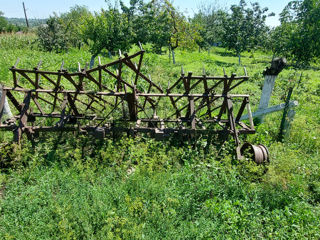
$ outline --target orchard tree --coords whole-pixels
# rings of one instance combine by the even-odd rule
[[[292,49],[294,44],[294,41],[292,41],[292,33],[296,32],[297,30],[298,25],[294,23],[288,22],[284,22],[279,26],[275,27],[270,33],[270,34],[268,38],[267,49],[272,50],[274,57],[276,56],[274,55],[280,55],[287,58],[289,60],[292,56],[290,49]]]
[[[245,0],[240,0],[239,5],[231,5],[231,12],[226,18],[224,24],[225,29],[223,39],[223,45],[229,49],[235,52],[239,59],[239,64],[241,64],[241,53],[245,51],[252,50],[259,46],[262,46],[268,32],[268,28],[265,23],[267,17],[275,14],[271,14],[267,15],[268,8],[261,9],[258,3],[251,4],[251,8],[246,8],[247,4],[246,4]]]
[[[314,60],[320,57],[320,45],[319,41],[320,37],[320,7],[319,0],[301,0],[297,1],[292,1],[285,7],[280,16],[281,25],[275,29],[275,32],[279,32],[279,35],[287,36],[283,40],[283,42],[279,42],[274,39],[273,45],[276,53],[290,56],[298,65],[309,65]]]
[[[168,40],[170,36],[168,23],[169,21],[168,15],[163,9],[163,5],[162,1],[155,0],[145,3],[141,0],[131,0],[128,7],[120,0],[120,4],[122,12],[126,15],[131,33],[131,44],[137,44],[138,42],[145,43],[151,43],[155,52],[160,53],[162,52],[162,47],[168,46]]]
[[[3,32],[5,32],[8,26],[8,23],[4,16],[4,14],[1,10],[0,13],[0,33]]]
[[[130,30],[132,30],[131,39],[131,43],[136,43],[139,41],[143,43],[151,43],[157,53],[161,53],[163,47],[169,47],[172,54],[173,61],[175,64],[175,49],[179,47],[186,48],[194,48],[200,36],[197,29],[197,25],[190,23],[181,12],[172,5],[172,3],[166,0],[153,0],[145,3],[141,0],[131,0],[128,8],[121,0],[120,2],[121,10],[127,17]]]
[[[156,53],[161,53],[163,47],[167,47],[169,43],[170,36],[170,32],[171,28],[169,24],[169,15],[164,6],[163,1],[154,0],[149,2],[145,4],[140,7],[141,14],[136,20],[134,27],[135,40],[144,43],[148,43],[152,44],[153,48]]]
[[[75,47],[80,48],[82,43],[81,33],[78,31],[85,22],[86,18],[88,18],[92,15],[88,9],[84,6],[75,5],[74,7],[71,7],[69,12],[61,14],[59,18],[59,23],[63,26],[65,34],[68,39],[69,44],[73,47]]]
[[[224,33],[224,23],[227,16],[227,12],[215,6],[211,5],[204,5],[200,7],[199,12],[195,14],[192,20],[192,24],[198,24],[198,30],[200,37],[201,35],[200,41],[197,42],[200,51],[201,48],[208,48],[214,45],[219,45],[222,41]]]
[[[99,13],[97,13],[93,16],[89,16],[85,21],[85,23],[82,27],[82,37],[83,41],[87,44],[92,55],[90,63],[90,67],[93,67],[95,57],[99,54],[104,50],[107,50],[110,55],[112,51],[117,51],[120,49],[124,50],[128,50],[130,46],[130,41],[131,35],[129,26],[128,21],[126,15],[120,12],[117,8],[109,6],[109,10],[103,10]]]
[[[63,26],[60,22],[58,17],[56,16],[51,16],[46,22],[46,24],[42,25],[38,28],[37,33],[38,41],[40,45],[45,51],[49,51],[60,52],[68,50],[69,46],[68,40],[66,36],[64,27]]]
[[[179,47],[179,46],[186,49],[194,49],[201,36],[200,36],[196,25],[192,25],[185,17],[185,16],[176,9],[173,6],[169,1],[165,0],[163,5],[165,13],[168,15],[169,37],[168,41],[169,45],[169,49],[172,53],[173,64],[176,64],[175,57],[175,49]]]
[[[45,24],[40,26],[37,30],[38,41],[40,45],[44,50],[48,51],[52,51],[59,52],[66,51],[72,47],[76,47],[80,48],[82,41],[81,34],[79,30],[84,23],[85,19],[90,17],[91,13],[87,9],[86,7],[79,6],[75,5],[77,6],[71,8],[69,12],[60,15],[55,14],[48,19]]]

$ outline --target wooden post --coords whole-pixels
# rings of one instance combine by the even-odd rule
[[[287,136],[289,131],[288,131],[290,127],[290,123],[292,122],[295,115],[295,111],[289,109],[289,103],[292,95],[293,89],[293,87],[292,86],[289,90],[286,101],[285,109],[284,110],[282,119],[280,127],[279,137],[279,141],[283,141],[285,137],[286,136]]]
[[[252,117],[255,118],[275,112],[281,111],[285,109],[286,105],[286,103],[281,103],[281,104],[274,106],[268,108],[260,111],[255,111],[257,112],[252,113]],[[290,101],[289,103],[289,107],[290,109],[298,106],[299,105],[298,101]],[[240,121],[246,120],[249,119],[249,115],[247,114],[242,116],[241,115]]]
[[[291,124],[293,121],[296,113],[294,109],[290,109],[287,114],[287,118],[285,119],[283,133],[283,139],[286,140],[289,136],[290,132]]]
[[[24,2],[23,1],[23,6],[26,23],[28,29],[29,28],[29,24],[26,12],[26,10]]]
[[[271,67],[266,69],[263,74],[264,74],[265,78],[264,85],[262,90],[262,94],[260,99],[260,103],[258,109],[258,111],[262,111],[268,108],[269,103],[271,96],[275,83],[276,78],[281,71],[283,70],[286,65],[287,62],[285,58],[275,58],[271,63]],[[264,116],[265,115],[260,115],[257,119],[259,123],[263,122]]]

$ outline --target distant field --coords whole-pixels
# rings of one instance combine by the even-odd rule
[[[6,18],[7,21],[12,24],[19,26],[26,26],[26,22],[25,18]],[[29,26],[32,27],[38,26],[42,24],[45,24],[47,19],[28,19]]]
[[[157,142],[143,138],[125,139],[117,141],[93,142],[87,138],[64,134],[45,138],[33,150],[27,142],[22,149],[12,153],[10,146],[6,145],[11,139],[11,133],[0,133],[0,239],[320,239],[320,70],[320,66],[313,66],[309,69],[295,69],[290,66],[278,76],[270,105],[283,103],[289,87],[303,72],[302,82],[294,90],[292,99],[299,101],[290,135],[283,144],[277,141],[282,112],[268,115],[265,122],[257,127],[257,134],[247,137],[250,142],[268,145],[271,155],[271,163],[266,168],[249,162],[238,162],[234,157],[231,142],[226,145],[223,155],[218,157],[214,149],[207,155],[203,151],[206,141],[200,140],[193,149],[187,146],[178,147],[171,143]],[[157,55],[148,51],[148,46],[144,46],[147,50],[144,61],[144,71],[149,73],[154,81],[166,86],[180,75],[182,65],[187,72],[202,74],[203,67],[209,75],[223,75],[222,67],[229,73],[243,74],[243,68],[238,65],[238,58],[223,48],[212,48],[210,52],[199,52],[176,51],[177,65],[170,63],[167,55]],[[42,69],[57,70],[63,60],[67,69],[76,71],[78,61],[83,67],[90,59],[90,53],[85,49],[75,49],[63,54],[48,53],[38,50],[35,35],[0,35],[0,83],[9,86],[13,85],[9,68],[14,64],[17,58],[21,58],[19,67],[34,68],[43,59]],[[236,92],[250,94],[252,111],[257,108],[264,79],[262,73],[272,59],[271,53],[254,52],[242,54],[242,62],[251,77],[250,81],[242,85]],[[106,56],[102,56],[103,64],[111,60]]]

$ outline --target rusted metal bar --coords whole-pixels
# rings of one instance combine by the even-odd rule
[[[224,76],[207,76],[207,80],[225,80],[226,77]],[[242,76],[236,77],[236,76],[232,79],[237,80],[243,80],[243,79],[247,80],[250,78],[247,76]],[[191,80],[199,80],[203,78],[203,76],[193,76],[192,75]],[[229,77],[226,74],[227,78]],[[186,78],[185,76],[184,78]]]
[[[143,53],[140,55],[139,64],[138,62],[137,72],[139,72],[140,72],[142,64],[144,54]],[[136,86],[138,81],[139,76],[139,75],[140,74],[136,73],[136,77],[134,83]]]
[[[249,98],[245,97],[247,98],[244,98],[242,104],[235,120],[237,122],[239,122],[240,119],[243,114],[244,111],[246,107],[249,102]]]
[[[29,109],[31,97],[31,91],[27,93],[24,99],[22,107],[19,118],[19,125],[13,130],[14,136],[14,140],[16,143],[20,143],[22,134],[24,131],[24,127],[26,126],[28,117],[27,112]]]
[[[37,97],[33,95],[32,96],[31,95],[32,99],[36,105],[38,109],[41,113],[42,114],[44,114],[44,112],[41,107],[41,106],[37,100]]]
[[[13,90],[19,92],[26,92],[30,91],[42,93],[55,93],[62,94],[66,93],[73,94],[91,95],[104,96],[124,96],[127,94],[124,92],[105,92],[89,91],[85,91],[63,90],[59,91],[44,89],[31,89],[15,88],[11,88],[5,87],[2,89],[7,90]],[[184,98],[193,97],[200,98],[213,97],[217,97],[222,98],[228,96],[231,98],[240,98],[249,97],[249,95],[243,94],[227,94],[229,95],[221,94],[197,94],[175,93],[168,93],[170,94],[162,93],[142,93],[137,91],[136,95],[139,97],[186,97]]]

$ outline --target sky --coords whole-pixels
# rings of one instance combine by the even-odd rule
[[[24,0],[26,6],[28,18],[35,18],[40,19],[49,17],[53,12],[60,13],[67,12],[72,6],[76,5],[84,5],[88,7],[90,11],[98,11],[102,8],[106,8],[107,5],[105,0],[53,0]],[[174,0],[174,5],[187,14],[187,15],[192,16],[202,4],[207,4],[211,3],[216,4],[222,8],[228,9],[232,4],[238,4],[240,0],[211,0],[207,1],[203,0]],[[287,4],[291,0],[247,0],[247,2],[259,2],[261,7],[268,7],[270,11],[275,13],[277,15],[275,17],[271,17],[267,19],[267,24],[270,26],[275,26],[279,25],[278,15]],[[22,0],[0,0],[0,11],[2,11],[6,17],[16,17],[20,18],[24,17],[22,5]],[[129,0],[124,0],[125,4],[129,2]]]

